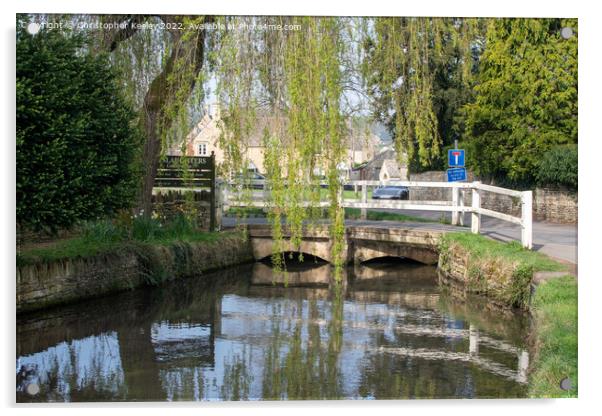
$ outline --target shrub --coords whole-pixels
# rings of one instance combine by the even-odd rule
[[[109,220],[102,220],[98,221],[92,221],[83,225],[83,235],[86,240],[90,242],[107,243],[120,241],[127,238],[127,230],[116,226],[115,223]]]
[[[101,218],[112,215],[121,208],[129,206],[135,197],[139,170],[134,162],[141,142],[141,134],[133,124],[135,117],[133,110],[126,103],[113,71],[105,57],[86,53],[84,39],[75,35],[67,36],[57,30],[41,30],[37,35],[30,35],[23,28],[17,31],[16,58],[16,176],[17,222],[22,227],[53,232],[61,228],[68,228],[80,221]]]
[[[537,180],[538,184],[543,186],[566,187],[575,190],[578,188],[578,150],[576,145],[569,145],[567,146],[557,146],[545,153],[539,165],[537,173]]]

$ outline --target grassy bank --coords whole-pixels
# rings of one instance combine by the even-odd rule
[[[125,223],[107,220],[92,222],[82,225],[78,235],[71,238],[63,239],[38,247],[33,246],[22,250],[18,248],[17,257],[17,266],[68,259],[90,257],[103,254],[116,253],[131,248],[143,249],[149,246],[155,246],[168,245],[179,242],[195,243],[200,242],[213,243],[223,238],[227,234],[214,232],[205,232],[197,230],[194,225],[183,216],[165,224],[155,219],[139,217]]]
[[[531,280],[534,272],[556,271],[567,271],[567,266],[552,259],[543,254],[524,249],[518,242],[502,243],[483,236],[467,233],[449,233],[442,238],[440,245],[441,252],[439,264],[440,270],[450,279],[446,282],[453,285],[460,282],[462,291],[482,294],[495,303],[529,309],[533,317],[531,337],[534,353],[531,358],[529,382],[529,396],[534,397],[577,397],[577,282],[575,277],[569,275],[549,280],[539,284],[529,305]],[[568,377],[573,387],[567,391],[560,389],[560,381]]]
[[[539,285],[532,301],[532,313],[534,320],[533,342],[535,351],[532,368],[529,380],[529,396],[534,397],[577,397],[578,392],[577,377],[578,373],[577,330],[577,280],[572,276],[566,276],[561,278],[550,280]],[[561,390],[560,383],[565,376],[570,379],[572,387],[569,391]]]
[[[442,282],[460,294],[467,293],[473,293],[485,296],[493,303],[503,307],[529,308],[530,286],[534,272],[543,271],[566,271],[567,266],[557,262],[543,254],[524,249],[518,242],[505,243],[492,240],[486,237],[469,233],[447,233],[439,242],[439,269]]]
[[[506,243],[493,240],[480,234],[464,233],[447,233],[442,240],[445,245],[456,244],[460,246],[473,256],[480,259],[495,259],[501,261],[516,263],[522,267],[532,269],[533,272],[540,271],[565,271],[567,267],[544,254],[529,250],[523,248],[519,242],[515,241]]]
[[[131,227],[123,227],[111,222],[98,222],[86,225],[80,235],[41,246],[31,246],[21,250],[17,256],[17,312],[22,313],[105,295],[144,286],[156,286],[170,280],[201,276],[206,272],[253,261],[253,254],[249,242],[239,231],[229,231],[218,233],[201,232],[178,221],[169,223],[149,222],[145,219],[137,219]]]

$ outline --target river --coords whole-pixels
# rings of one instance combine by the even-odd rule
[[[255,263],[179,281],[22,316],[17,321],[16,393],[18,402],[145,401],[331,399],[482,398],[514,398],[526,396],[528,356],[525,341],[528,328],[526,318],[521,314],[491,309],[479,299],[456,300],[439,289],[435,267],[403,262],[378,262],[349,268],[341,285],[332,284],[330,265],[310,261],[290,266],[286,287],[271,282],[282,282],[265,263]]]

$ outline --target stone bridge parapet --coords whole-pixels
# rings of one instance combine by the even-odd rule
[[[346,226],[344,251],[348,254],[345,261],[358,263],[380,257],[405,257],[426,264],[436,264],[438,260],[438,254],[437,245],[444,232],[425,229],[420,229],[397,227],[354,226]],[[282,251],[298,251],[318,257],[331,263],[331,242],[327,226],[313,226],[304,229],[301,245],[296,249],[290,241],[290,230],[284,228],[283,233],[284,238]],[[254,256],[257,261],[272,255],[274,247],[271,226],[263,224],[261,225],[249,225],[248,230]]]

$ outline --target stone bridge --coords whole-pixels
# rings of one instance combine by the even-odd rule
[[[438,260],[437,244],[444,232],[440,230],[431,230],[423,228],[364,226],[346,226],[344,248],[347,263],[359,263],[381,257],[402,257],[410,259],[426,264],[436,264]],[[299,249],[294,248],[290,240],[290,230],[284,229],[283,251],[289,251],[300,252],[318,257],[332,263],[331,252],[331,242],[327,226],[305,227]],[[271,225],[262,224],[260,225],[248,225],[249,237],[252,245],[254,258],[258,260],[271,256],[274,246]]]

